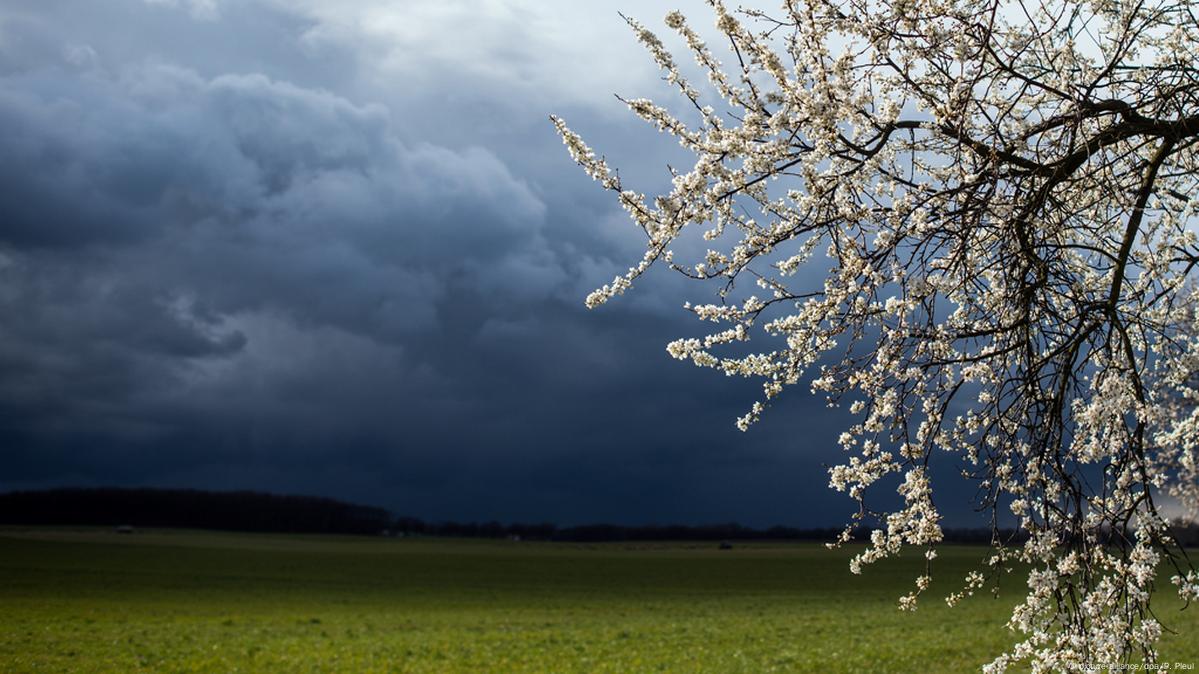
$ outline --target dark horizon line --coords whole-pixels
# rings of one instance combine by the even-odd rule
[[[813,540],[832,542],[843,532],[841,527],[792,527],[777,525],[763,529],[745,526],[733,521],[697,525],[675,524],[626,525],[603,523],[561,526],[551,522],[447,521],[430,522],[420,518],[398,515],[380,507],[357,504],[328,497],[239,490],[218,491],[189,488],[174,489],[146,487],[66,487],[35,490],[19,490],[0,493],[0,524],[34,526],[110,526],[125,531],[134,527],[203,529],[271,533],[303,533],[484,538],[578,542],[690,540],[694,541]],[[1024,535],[1012,529],[957,528],[943,528],[945,543],[991,543],[996,537],[1008,543],[1022,542]],[[1199,545],[1199,524],[1180,520],[1174,526],[1176,537],[1185,545]],[[853,541],[868,538],[869,527],[859,526],[853,530]]]

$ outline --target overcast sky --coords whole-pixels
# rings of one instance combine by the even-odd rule
[[[588,312],[583,296],[640,258],[641,235],[603,192],[573,165],[546,117],[561,114],[642,191],[661,189],[678,147],[634,118],[612,94],[671,99],[653,64],[617,13],[623,9],[657,28],[665,11],[677,5],[700,25],[711,25],[703,2],[551,2],[511,0],[5,0],[0,18],[0,489],[70,485],[120,485],[255,489],[337,496],[428,519],[644,523],[738,521],[749,524],[838,525],[854,505],[825,486],[844,418],[798,386],[746,435],[733,426],[761,388],[669,359],[663,346],[671,338],[703,334],[682,302],[708,300],[710,290],[659,272],[618,301]]]

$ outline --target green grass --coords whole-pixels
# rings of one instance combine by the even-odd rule
[[[708,671],[931,672],[975,671],[1013,640],[1003,624],[1023,582],[1013,575],[1000,599],[980,595],[951,610],[940,599],[985,552],[983,548],[947,546],[941,550],[935,582],[917,612],[905,615],[896,609],[896,598],[907,590],[920,563],[914,559],[885,563],[853,578],[845,566],[850,551],[829,551],[815,544],[745,545],[723,552],[708,544],[594,545],[267,535],[166,531],[119,535],[105,531],[0,529],[0,672],[545,672]],[[1158,613],[1180,633],[1163,640],[1163,656],[1171,661],[1199,662],[1199,610],[1181,612],[1164,591]]]

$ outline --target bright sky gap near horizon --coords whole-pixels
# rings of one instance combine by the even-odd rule
[[[733,426],[760,390],[756,381],[735,383],[668,358],[667,340],[701,332],[669,273],[595,312],[583,308],[583,296],[640,256],[642,237],[613,202],[573,165],[547,118],[562,114],[643,192],[665,183],[678,147],[631,115],[612,93],[678,103],[617,11],[660,29],[662,14],[676,7],[706,27],[711,15],[702,2],[573,3],[220,0],[14,0],[0,9],[0,306],[0,489],[103,485],[250,489],[325,495],[374,504],[424,519],[644,523],[738,521],[750,525],[837,526],[855,505],[825,486],[845,417],[816,396],[789,394],[748,434]],[[965,510],[947,513],[950,527],[980,524]]]

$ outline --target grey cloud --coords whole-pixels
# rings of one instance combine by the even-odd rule
[[[700,331],[681,310],[680,280],[657,271],[622,300],[592,313],[581,309],[582,296],[640,255],[640,236],[601,190],[572,166],[545,115],[565,111],[600,147],[622,153],[633,166],[629,178],[651,191],[673,149],[649,144],[638,123],[583,104],[593,96],[605,102],[627,61],[603,62],[596,80],[574,81],[581,56],[598,12],[611,17],[613,33],[628,37],[612,7],[544,11],[532,3],[458,4],[434,16],[407,16],[404,3],[360,3],[340,25],[318,3],[224,2],[196,15],[187,4],[112,0],[86,2],[15,0],[0,13],[0,40],[0,205],[0,487],[79,483],[164,484],[308,491],[377,502],[424,517],[562,519],[802,521],[795,504],[827,504],[819,468],[840,420],[801,395],[787,398],[748,436],[731,423],[761,391],[757,382],[728,380],[667,359],[664,341]],[[486,37],[464,50],[423,51],[387,43],[407,18],[414,46],[436,42],[437,27],[459,14],[475,18],[461,33]],[[629,60],[649,63],[628,39]],[[652,65],[632,77],[655,84]],[[531,24],[539,34],[508,30]]]
[[[443,264],[453,254],[461,257],[463,269],[483,279],[501,269],[520,287],[537,287],[562,278],[540,234],[546,207],[490,153],[477,147],[458,151],[425,144],[408,148],[391,133],[388,112],[376,106],[357,106],[337,96],[254,75],[221,76],[210,81],[175,67],[147,66],[127,69],[119,78],[78,78],[52,70],[8,79],[0,104],[0,117],[14,132],[1,141],[10,158],[5,182],[14,187],[0,203],[9,216],[0,237],[18,249],[106,244],[118,246],[154,239],[141,264],[158,269],[161,279],[211,287],[203,299],[220,312],[291,303],[296,295],[330,299],[304,304],[297,318],[343,324],[356,320],[401,332],[404,319],[428,327],[438,292],[438,277],[454,272]],[[521,273],[535,280],[523,284]]]
[[[114,389],[146,390],[137,373],[158,384],[184,381],[198,358],[231,358],[255,338],[279,342],[279,331],[251,333],[227,326],[263,314],[361,336],[357,348],[437,330],[437,305],[446,285],[501,272],[489,294],[505,279],[513,297],[563,277],[540,234],[545,207],[499,160],[479,147],[456,151],[425,144],[408,148],[392,135],[387,111],[257,75],[223,76],[208,80],[180,68],[151,65],[126,68],[117,78],[74,74],[51,68],[6,78],[0,102],[0,117],[12,123],[2,141],[12,160],[0,207],[8,216],[0,230],[7,252],[3,313],[22,320],[7,322],[0,335],[13,360],[45,361],[32,378],[44,397],[87,397],[89,389],[71,391],[65,382],[102,367],[112,372],[94,392],[114,400]],[[288,354],[297,377],[304,375],[307,355],[292,342],[266,345]],[[255,374],[245,369],[227,374],[238,382]],[[308,384],[328,393],[319,371]],[[268,374],[286,380],[287,367]],[[10,386],[9,401],[21,396]],[[296,386],[280,380],[279,390]]]

